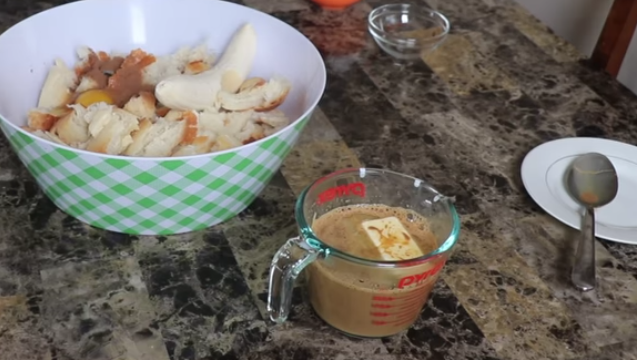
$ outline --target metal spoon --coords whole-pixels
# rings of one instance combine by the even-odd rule
[[[610,161],[606,156],[596,153],[589,153],[579,156],[572,164],[567,183],[567,188],[571,195],[578,203],[586,208],[586,212],[582,226],[582,230],[571,275],[571,279],[575,287],[583,291],[588,291],[594,289],[596,284],[595,261],[595,209],[608,204],[615,198],[618,190],[618,182],[616,170]]]

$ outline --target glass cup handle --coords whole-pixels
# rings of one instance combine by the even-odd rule
[[[279,323],[286,321],[290,310],[293,288],[295,280],[304,268],[314,261],[321,255],[322,251],[311,246],[301,237],[296,237],[288,240],[276,253],[271,264],[270,273],[267,310],[272,321]]]

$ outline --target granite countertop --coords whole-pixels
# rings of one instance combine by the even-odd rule
[[[369,0],[341,13],[322,12],[303,0],[242,0],[247,5],[266,11],[302,30],[325,55],[329,75],[326,93],[299,143],[265,192],[241,215],[221,225],[199,233],[170,237],[135,237],[93,229],[60,212],[41,192],[1,136],[0,139],[0,358],[25,360],[136,359],[142,360],[287,359],[518,359],[637,359],[637,247],[597,241],[599,289],[586,295],[574,290],[567,280],[576,232],[547,216],[525,193],[519,175],[520,161],[530,149],[548,140],[573,136],[600,136],[637,144],[637,97],[604,74],[590,69],[575,48],[556,37],[512,0],[428,0],[450,18],[454,30],[442,47],[421,61],[401,69],[375,47],[366,34],[365,15],[381,1]],[[292,213],[295,197],[311,180],[338,168],[363,165],[388,168],[424,178],[447,195],[455,195],[463,224],[462,237],[427,306],[413,328],[397,336],[381,340],[353,340],[336,333],[316,318],[297,288],[290,322],[275,327],[264,314],[267,270],[275,250],[296,231]],[[0,27],[4,28],[54,4],[23,0],[4,0],[0,5]]]

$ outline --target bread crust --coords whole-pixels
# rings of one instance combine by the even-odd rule
[[[124,105],[123,109],[141,118],[154,119],[157,108],[156,110],[156,100],[154,95],[150,92],[142,91],[139,95],[134,96]]]
[[[250,110],[261,111],[269,111],[274,109],[281,105],[287,97],[291,88],[290,83],[284,79],[276,77],[267,82],[260,78],[252,78],[245,81],[242,85],[239,92],[235,94],[226,92],[219,92],[219,101],[223,109],[229,111],[246,111]]]
[[[139,121],[136,116],[121,109],[110,106],[106,109],[100,109],[101,112],[96,112],[93,117],[89,122],[89,131],[93,137],[88,141],[86,149],[89,151],[113,155],[118,155],[122,153],[130,146],[133,141],[131,133],[139,129]]]
[[[63,106],[50,109],[46,108],[45,109],[39,108],[33,109],[29,111],[28,116],[28,126],[33,129],[38,130],[47,131],[51,130],[57,122],[72,110],[66,106]]]
[[[88,129],[88,124],[85,119],[86,109],[78,105],[72,107],[71,111],[57,121],[55,125],[51,130],[51,132],[61,139],[65,143],[74,147],[80,147],[80,144],[86,143],[89,140],[90,136]]]
[[[132,141],[124,153],[124,155],[132,156],[153,157],[164,157],[171,156],[175,149],[183,140],[186,130],[186,121],[182,120],[176,121],[164,119],[162,118],[153,123],[147,119],[143,119],[140,124],[140,129],[133,133]]]
[[[57,108],[69,104],[72,99],[72,93],[77,84],[78,79],[75,71],[69,68],[64,61],[57,58],[48,73],[40,93],[38,104],[38,108]]]

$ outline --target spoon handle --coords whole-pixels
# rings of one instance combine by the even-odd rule
[[[576,254],[574,265],[572,270],[571,279],[573,283],[579,290],[586,291],[594,289],[596,285],[595,250],[595,219],[594,208],[588,207],[583,222],[582,230]]]

